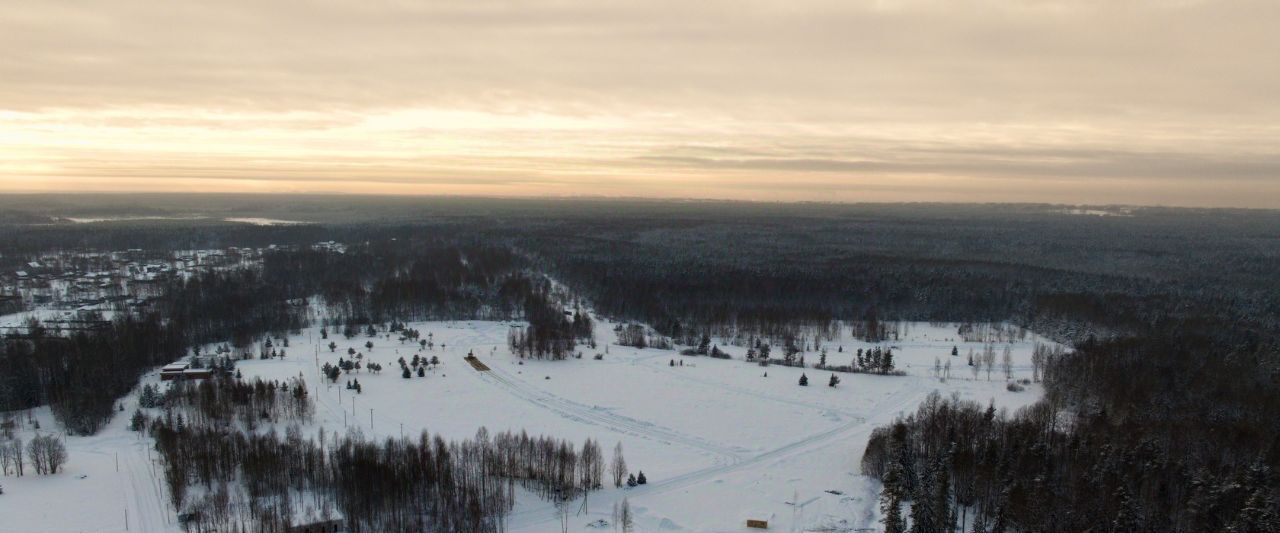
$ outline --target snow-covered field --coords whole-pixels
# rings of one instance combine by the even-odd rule
[[[424,349],[391,336],[320,339],[317,327],[290,338],[285,359],[241,361],[237,366],[246,378],[284,379],[303,375],[316,394],[316,420],[308,430],[356,428],[368,437],[415,435],[423,429],[450,438],[471,437],[479,427],[553,435],[579,443],[588,437],[599,440],[607,454],[620,441],[632,472],[643,470],[650,483],[635,488],[607,489],[591,494],[589,512],[571,516],[570,530],[585,531],[589,522],[609,518],[612,503],[627,496],[636,515],[637,530],[744,531],[746,518],[768,519],[775,530],[802,529],[832,531],[877,527],[876,482],[858,474],[862,451],[872,430],[915,408],[933,390],[1012,409],[1034,402],[1042,392],[1037,384],[1020,393],[1008,392],[999,363],[988,382],[985,371],[976,379],[965,363],[969,348],[981,352],[982,344],[960,342],[954,326],[911,325],[901,341],[887,342],[905,376],[841,374],[839,387],[827,387],[830,372],[777,366],[763,367],[743,361],[744,347],[722,346],[734,360],[681,356],[669,350],[627,348],[616,345],[611,323],[597,322],[598,350],[580,346],[583,358],[560,361],[522,361],[507,349],[508,322],[433,322],[408,325],[434,340],[435,349]],[[125,427],[136,405],[136,394],[124,400],[126,411],[95,437],[67,437],[70,460],[64,472],[48,477],[0,478],[0,532],[124,531],[127,512],[130,531],[177,531],[177,525],[148,452],[149,442]],[[554,507],[530,494],[521,494],[509,522],[512,531],[552,531],[560,526]],[[317,366],[344,357],[349,346],[386,368],[380,375],[354,373],[326,386]],[[416,354],[439,357],[442,363],[423,378],[402,379],[395,359]],[[1030,378],[1033,341],[1049,342],[1032,336],[1012,344],[1015,378]],[[849,364],[856,349],[871,346],[847,337],[826,343],[830,365]],[[944,383],[933,375],[935,359],[952,361],[951,379]],[[492,371],[477,372],[462,359],[472,350]],[[348,378],[359,379],[364,392],[355,396],[343,386]],[[46,408],[36,411],[42,428],[56,428]],[[809,376],[809,387],[797,386],[802,371]],[[816,364],[818,353],[805,352],[806,362]],[[959,346],[960,357],[950,357],[952,346]],[[339,346],[333,353],[326,347],[331,339]],[[153,373],[143,383],[158,383]],[[35,433],[27,427],[24,440]]]

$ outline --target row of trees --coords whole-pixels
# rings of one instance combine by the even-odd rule
[[[211,426],[230,427],[239,421],[240,426],[252,432],[261,424],[274,424],[283,420],[301,422],[308,422],[314,413],[314,404],[308,392],[306,383],[301,375],[284,381],[266,381],[256,377],[251,381],[237,380],[225,374],[214,379],[201,380],[197,382],[175,381],[164,394],[161,403],[170,417],[175,410],[186,413],[188,423]]]
[[[200,423],[180,425],[176,419],[158,418],[146,422],[162,456],[172,504],[199,527],[220,530],[235,522],[264,530],[281,530],[293,525],[329,520],[340,515],[351,531],[501,531],[514,501],[514,488],[517,483],[552,501],[568,501],[604,485],[604,458],[599,444],[589,438],[580,448],[559,439],[506,432],[491,435],[482,427],[472,439],[451,442],[424,432],[416,439],[405,438],[370,441],[355,433],[325,435],[323,430],[314,438],[303,437],[295,425],[290,427],[282,439],[273,432],[253,433]],[[619,445],[615,452],[613,471],[615,486],[627,474]]]
[[[877,347],[865,349],[858,348],[850,365],[828,365],[826,361],[827,355],[826,351],[821,352],[819,362],[814,368],[839,372],[886,374],[901,374],[895,369],[894,356],[891,348],[883,348]]]

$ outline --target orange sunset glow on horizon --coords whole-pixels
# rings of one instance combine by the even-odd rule
[[[1273,68],[1280,3],[1266,1],[1168,0],[1105,1],[927,0],[748,2],[519,2],[247,1],[158,3],[114,0],[9,3],[0,24],[0,192],[209,192],[631,197],[844,202],[1028,202],[1280,208],[1280,69]]]

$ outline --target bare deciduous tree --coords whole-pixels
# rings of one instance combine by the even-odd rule
[[[611,469],[615,488],[621,487],[624,479],[627,473],[627,466],[623,454],[621,441],[615,446]]]
[[[52,435],[44,435],[33,438],[28,445],[28,454],[39,475],[45,475],[56,474],[59,468],[66,462],[67,454],[64,446],[58,438]]]

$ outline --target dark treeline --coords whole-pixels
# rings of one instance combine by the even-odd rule
[[[263,279],[296,295],[319,296],[326,314],[341,322],[369,322],[476,318],[503,319],[519,316],[525,309],[525,301],[538,287],[527,272],[527,261],[510,249],[483,245],[468,245],[385,238],[351,247],[345,254],[306,250],[272,252],[264,256]]]
[[[478,319],[497,320],[523,319],[530,324],[512,338],[512,348],[525,355],[541,358],[564,359],[574,348],[577,340],[592,340],[592,323],[581,311],[566,316],[562,302],[570,297],[556,293],[549,279],[531,272],[527,259],[507,248],[473,245],[441,245],[429,243],[384,240],[364,244],[342,254],[311,251],[277,252],[265,256],[263,278],[296,294],[319,294],[321,309],[331,322],[350,325],[393,321]]]
[[[884,480],[886,505],[910,502],[912,519],[927,523],[912,531],[948,531],[968,514],[971,531],[1211,531],[1256,532],[1280,530],[1280,409],[1272,351],[1226,347],[1191,334],[1081,342],[1073,354],[1050,357],[1045,370],[1046,399],[1010,416],[970,402],[930,398],[917,413],[875,432],[863,457],[863,472]],[[960,516],[936,516],[940,509]]]
[[[95,329],[67,332],[63,335],[54,335],[34,324],[22,335],[9,335],[0,347],[0,411],[27,409],[46,404],[50,405],[55,416],[72,434],[93,434],[116,413],[116,400],[134,388],[140,376],[154,366],[166,363],[185,352],[187,340],[173,328],[165,326],[157,314],[151,313],[141,316],[124,315]]]
[[[284,284],[277,283],[266,274],[270,271],[245,268],[226,271],[207,272],[185,280],[171,282],[163,295],[153,306],[154,312],[166,318],[170,328],[181,333],[190,345],[230,341],[237,348],[248,347],[264,335],[280,336],[299,330],[308,324],[308,310],[304,302],[305,295]]]
[[[148,428],[165,463],[165,479],[172,502],[192,530],[284,532],[291,526],[341,519],[349,531],[501,531],[514,502],[514,488],[517,483],[548,499],[567,500],[604,486],[604,466],[602,448],[589,438],[580,449],[564,440],[503,432],[491,437],[482,427],[473,439],[450,442],[424,432],[416,439],[367,440],[357,434],[305,437],[291,424],[282,438],[274,432],[238,431],[232,419],[195,415],[205,403],[195,388],[174,397],[183,399],[191,404],[174,415],[174,403],[167,403],[165,415],[138,424]],[[300,421],[295,406],[271,411],[283,421]],[[245,387],[259,392],[266,384],[221,385],[231,389]],[[284,404],[310,402],[304,399]]]
[[[200,425],[227,427],[237,423],[251,432],[260,424],[271,425],[283,420],[303,422],[309,421],[314,411],[314,404],[308,394],[305,381],[300,377],[281,382],[266,381],[256,378],[250,382],[230,378],[225,374],[221,374],[219,379],[202,380],[196,383],[177,381],[166,390],[157,404],[168,411],[179,410],[184,413],[188,422]]]
[[[1220,324],[1236,324],[1262,332],[1280,330],[1280,300],[1272,270],[1279,239],[1280,216],[1272,212],[1138,209],[1121,218],[1068,216],[1046,206],[807,206],[694,204],[664,207],[650,216],[622,210],[612,217],[590,213],[532,224],[505,233],[506,239],[540,257],[558,278],[590,300],[597,311],[620,319],[641,321],[685,345],[704,334],[730,338],[764,336],[775,341],[790,333],[833,331],[841,323],[863,338],[884,338],[877,325],[899,320],[985,323],[1008,320],[1065,341],[1146,331],[1154,319],[1196,321],[1207,311],[1221,315]]]
[[[585,339],[594,344],[593,335],[593,325],[591,319],[580,310],[574,312],[571,318],[566,315],[561,306],[555,304],[549,297],[550,283],[544,280],[539,286],[522,288],[522,292],[526,293],[524,318],[529,324],[522,330],[513,328],[509,335],[509,347],[522,357],[529,356],[539,359],[548,359],[559,360],[567,357],[571,354],[579,339]]]

